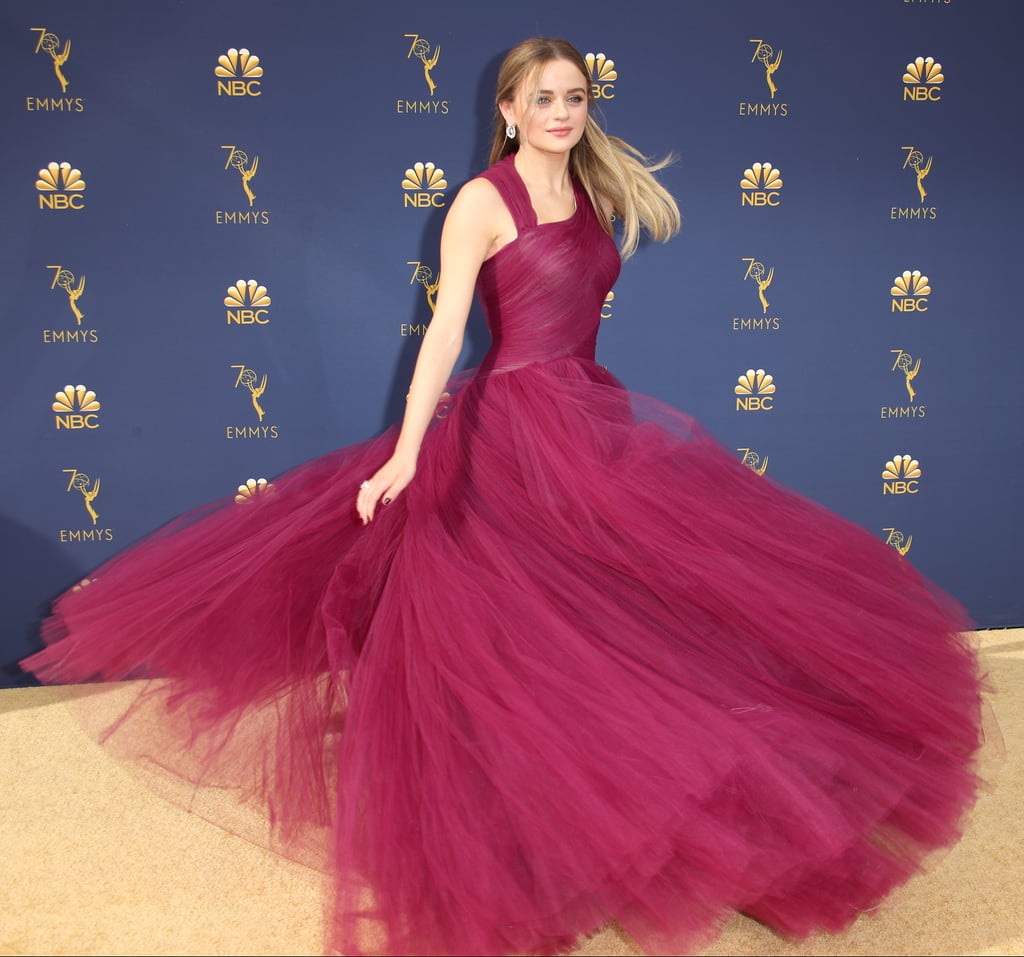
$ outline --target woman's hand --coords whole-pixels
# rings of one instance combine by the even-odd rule
[[[378,502],[385,506],[389,505],[406,487],[411,482],[416,470],[415,462],[408,461],[398,456],[392,456],[377,472],[361,484],[357,495],[356,508],[364,525],[372,521]]]

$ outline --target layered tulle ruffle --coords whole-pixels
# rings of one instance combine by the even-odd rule
[[[439,953],[552,952],[613,918],[646,949],[677,952],[703,943],[737,909],[791,935],[843,928],[917,870],[928,852],[954,842],[978,787],[972,762],[981,738],[976,658],[960,633],[971,625],[963,611],[876,537],[744,467],[686,416],[625,390],[593,361],[569,357],[456,381],[427,436],[413,483],[366,528],[353,510],[357,486],[389,456],[395,432],[297,467],[254,503],[219,502],[184,517],[98,570],[88,586],[62,596],[45,628],[47,647],[25,664],[45,681],[152,679],[145,707],[121,717],[108,743],[186,780],[240,789],[267,812],[278,846],[323,854],[318,863],[334,876],[327,944],[344,952]]]

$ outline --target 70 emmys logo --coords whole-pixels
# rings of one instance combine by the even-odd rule
[[[913,535],[906,536],[901,530],[891,527],[887,527],[882,530],[886,533],[886,544],[890,545],[902,556],[906,556],[912,545]]]
[[[78,325],[81,325],[84,315],[77,303],[85,290],[86,278],[83,274],[77,281],[73,272],[59,265],[48,265],[46,269],[52,269],[55,273],[50,289],[55,289],[58,285],[67,293],[69,304]]]
[[[261,405],[259,400],[265,392],[268,378],[265,373],[257,386],[257,373],[244,365],[231,365],[231,368],[240,370],[233,386],[237,389],[241,384],[249,391],[253,407],[257,414],[258,420],[262,422],[265,412]]]
[[[765,68],[766,80],[770,93],[771,98],[774,99],[777,92],[777,87],[773,78],[782,61],[783,54],[781,48],[776,55],[771,46],[760,39],[750,39],[750,43],[755,44],[755,50],[750,63],[760,61]]]
[[[774,207],[779,205],[779,192],[783,186],[783,181],[779,170],[770,163],[756,163],[746,169],[740,182],[741,191],[741,206],[754,206],[758,207],[769,206]]]
[[[755,450],[748,448],[739,448],[737,449],[741,454],[741,459],[742,463],[758,475],[764,475],[767,469],[769,460],[767,455],[762,459],[759,453]]]
[[[66,40],[63,48],[59,53],[60,42],[59,38],[45,28],[30,28],[31,32],[38,32],[40,36],[35,49],[35,53],[45,50],[50,55],[53,62],[54,70],[61,87],[61,93],[66,92],[69,83],[63,72],[62,68],[70,56],[71,44],[70,39]]]
[[[432,97],[436,89],[436,84],[432,76],[432,70],[438,63],[440,52],[439,43],[431,54],[429,41],[417,34],[405,34],[404,36],[412,40],[407,56],[407,60],[415,56],[422,62],[424,78],[428,86],[429,94]]]
[[[610,99],[615,98],[614,83],[618,78],[617,71],[613,60],[606,57],[604,53],[586,53],[585,58],[591,81],[591,89],[594,99]]]
[[[941,64],[936,62],[932,56],[922,57],[918,56],[913,62],[907,64],[902,78],[904,83],[903,100],[916,102],[929,101],[937,101],[941,99],[941,85],[944,81]]]
[[[62,470],[70,476],[68,483],[67,491],[77,490],[82,494],[85,507],[94,525],[96,525],[99,516],[92,504],[98,495],[100,488],[100,479],[96,478],[94,483],[86,473],[73,468]]]
[[[270,322],[268,311],[271,301],[266,287],[258,283],[253,278],[246,281],[240,279],[227,288],[224,305],[228,307],[226,311],[226,324],[245,325],[257,324],[264,325]]]
[[[246,153],[232,145],[222,145],[221,148],[229,151],[227,160],[225,164],[225,170],[232,167],[238,170],[241,177],[243,189],[248,199],[250,208],[254,203],[255,197],[249,184],[257,172],[259,163],[259,157],[255,156],[251,164],[247,167],[249,159]]]
[[[403,198],[405,207],[444,207],[446,199],[444,192],[448,184],[443,170],[432,162],[418,162],[406,170],[402,182],[402,187],[406,192]]]
[[[56,393],[52,408],[55,413],[55,426],[58,430],[63,429],[76,430],[84,428],[95,429],[99,427],[97,412],[102,408],[95,393],[82,385],[73,386],[69,384],[61,391]]]
[[[45,169],[39,169],[35,186],[39,193],[39,208],[55,210],[72,209],[79,210],[84,208],[84,192],[86,184],[80,171],[66,161],[60,163],[50,162]]]
[[[217,95],[240,96],[260,96],[260,79],[264,72],[258,57],[250,54],[249,50],[232,48],[218,57],[218,64],[214,71],[217,80]]]

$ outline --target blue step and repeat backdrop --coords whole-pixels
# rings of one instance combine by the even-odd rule
[[[0,683],[27,683],[15,662],[39,646],[38,622],[50,599],[118,550],[190,507],[227,495],[245,504],[290,465],[379,432],[399,417],[418,345],[431,317],[441,223],[450,198],[487,162],[497,68],[507,48],[531,34],[564,35],[585,53],[603,125],[654,156],[677,155],[663,179],[679,199],[685,227],[669,245],[647,245],[628,263],[606,303],[598,359],[628,385],[693,413],[739,458],[864,526],[962,601],[981,627],[1024,626],[1021,582],[1022,333],[1015,294],[1021,253],[1021,192],[1009,168],[1022,154],[1018,0],[747,0],[481,4],[467,0],[365,4],[304,0],[107,0],[99,3],[5,1],[0,17],[2,115],[0,273],[4,375],[0,581]],[[488,334],[474,310],[461,367],[480,361]]]

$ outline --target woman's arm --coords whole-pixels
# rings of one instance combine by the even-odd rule
[[[497,236],[496,224],[504,207],[496,190],[487,180],[474,179],[461,188],[447,213],[441,236],[439,283],[435,311],[420,346],[400,432],[392,457],[368,480],[369,485],[359,489],[356,506],[364,525],[372,520],[378,501],[389,504],[412,480],[421,443],[436,410],[437,403],[461,353],[466,325],[473,300],[476,279],[481,265],[491,250]]]

